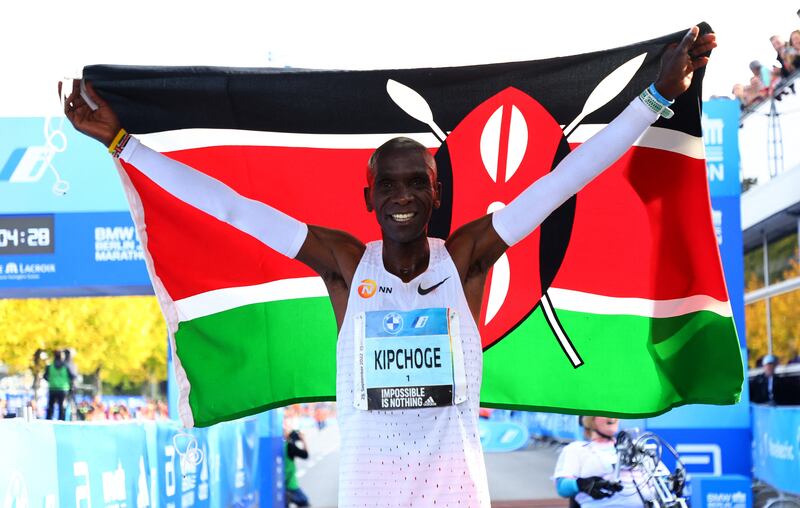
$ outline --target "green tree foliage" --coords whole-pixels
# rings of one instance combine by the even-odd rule
[[[75,364],[81,374],[99,374],[105,382],[114,385],[130,385],[166,379],[166,327],[155,297],[103,297],[95,298],[34,299],[0,300],[0,362],[5,363],[14,373],[31,367],[34,352],[38,349],[49,350],[67,348],[76,350]]]

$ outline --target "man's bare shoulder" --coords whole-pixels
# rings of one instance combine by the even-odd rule
[[[347,288],[366,247],[363,242],[352,235],[344,231],[313,225],[309,225],[306,239],[296,258],[310,267],[326,280],[337,280]]]
[[[460,227],[449,236],[445,245],[451,257],[462,275],[463,281],[468,275],[486,273],[492,265],[507,247],[502,242],[492,226],[491,215],[486,215]]]
[[[309,235],[312,235],[325,244],[329,249],[339,251],[343,253],[357,254],[360,259],[366,247],[363,242],[348,232],[341,230],[314,225],[309,225],[308,228]]]

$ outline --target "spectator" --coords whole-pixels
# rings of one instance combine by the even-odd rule
[[[93,397],[92,405],[95,415],[95,419],[108,419],[108,408],[103,401],[101,395],[98,394]]]
[[[65,402],[68,395],[73,390],[73,383],[75,375],[68,366],[65,360],[65,356],[64,351],[56,351],[54,355],[54,362],[48,365],[45,371],[44,379],[48,381],[49,387],[46,417],[48,420],[53,419],[55,406],[58,407],[60,420],[66,420]]]
[[[778,362],[777,357],[771,354],[763,356],[761,363],[763,367],[763,372],[750,380],[750,402],[774,405],[778,404],[781,397],[782,386],[779,379],[775,374],[775,368]]]
[[[776,51],[776,58],[781,65],[780,72],[781,78],[787,78],[794,70],[792,57],[787,58],[788,49],[789,47],[778,34],[770,37],[770,41],[773,47]]]
[[[795,30],[790,35],[789,42],[785,51],[787,62],[790,66],[792,72],[796,71],[800,66],[800,30]]]
[[[286,491],[286,506],[294,505],[300,507],[305,507],[310,506],[307,496],[300,487],[297,479],[296,472],[295,458],[307,459],[309,456],[307,445],[303,435],[296,430],[292,430],[285,435],[284,458],[284,483]]]
[[[156,401],[156,409],[155,418],[160,420],[165,419],[169,419],[169,413],[167,404],[160,400]]]
[[[744,85],[738,83],[733,86],[732,93],[736,99],[738,99],[742,105],[742,106],[746,106],[748,103],[745,96],[745,89]]]
[[[151,400],[148,400],[145,405],[141,407],[137,413],[137,418],[147,420],[155,420],[156,408],[155,401]]]

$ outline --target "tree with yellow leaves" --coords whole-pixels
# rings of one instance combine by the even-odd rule
[[[166,327],[155,297],[100,297],[94,298],[32,299],[0,300],[0,361],[8,366],[12,372],[21,372],[31,367],[36,350],[75,349],[75,365],[81,374],[95,374],[108,384],[129,386],[166,379]]]
[[[800,354],[800,289],[770,298],[773,353],[779,357],[782,363]],[[750,354],[750,367],[756,367],[756,361],[768,352],[768,344],[766,320],[766,304],[764,300],[745,306],[745,315],[747,343]],[[789,267],[784,271],[782,280],[800,277],[800,265],[796,254],[789,262]],[[757,289],[763,285],[755,275],[751,275],[746,284],[746,292]]]

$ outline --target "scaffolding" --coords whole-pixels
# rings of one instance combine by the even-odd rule
[[[800,80],[800,70],[781,80],[766,100],[760,101],[743,108],[740,118],[740,125],[742,125],[745,119],[768,103],[769,107],[767,130],[767,161],[770,178],[774,178],[784,172],[784,154],[780,113],[776,105],[786,93],[795,93],[794,83]]]

